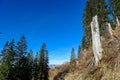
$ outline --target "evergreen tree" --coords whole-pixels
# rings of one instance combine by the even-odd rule
[[[8,41],[7,41],[4,46],[3,50],[1,52],[0,67],[0,80],[7,80],[8,79],[8,75],[7,71],[9,71],[7,63],[4,61],[8,61],[7,60],[6,56],[8,55],[9,43]]]
[[[80,58],[81,46],[79,44],[78,51],[78,59],[80,59]]]
[[[1,59],[0,60],[0,80],[50,80],[48,79],[49,75],[48,73],[49,69],[49,65],[48,54],[48,49],[47,51],[46,46],[44,42],[40,51],[39,56],[37,54],[35,58],[33,58],[33,52],[31,49],[27,54],[27,46],[26,41],[24,35],[17,44],[17,46],[14,45],[14,39],[10,42],[7,41],[2,51]]]
[[[39,66],[39,80],[48,80],[48,68],[49,70],[48,63],[48,51],[46,49],[46,45],[47,44],[43,43],[40,53]]]
[[[110,22],[108,15],[109,15],[109,11],[107,9],[107,5],[105,1],[106,0],[87,0],[86,6],[83,16],[83,20],[84,32],[85,30],[84,36],[82,42],[82,46],[83,48],[87,48],[93,44],[91,44],[92,42],[91,28],[90,24],[92,20],[92,16],[93,17],[96,15],[98,15],[98,18],[100,30],[100,35],[103,36],[104,36],[106,29],[105,24],[107,23],[105,22]]]
[[[3,56],[1,60],[0,69],[2,69],[0,71],[1,74],[0,74],[0,80],[4,79],[3,80],[12,80],[14,75],[13,72],[14,71],[14,60],[15,60],[15,54],[16,54],[14,49],[14,39],[8,44],[8,42],[7,42],[7,45],[5,44],[5,47],[4,48],[3,51],[2,51],[4,55]],[[4,53],[5,53],[5,54]]]
[[[38,64],[39,62],[38,54],[37,52],[33,62],[33,78],[34,80],[38,80],[39,78],[38,79],[39,72],[39,68]]]
[[[82,48],[87,48],[92,45],[91,44],[92,40],[91,42],[92,38],[90,37],[92,37],[91,33],[91,29],[90,24],[92,20],[92,18],[95,14],[95,9],[93,7],[93,0],[87,0],[87,1],[84,13],[83,14],[83,22],[84,30],[84,34],[82,42]]]
[[[116,18],[117,16],[120,21],[120,1],[118,0],[108,0],[110,7],[110,11],[114,18],[114,21],[116,21]]]
[[[75,56],[74,48],[72,48],[70,61],[70,65],[73,67],[74,67],[76,63],[75,62],[76,57]]]
[[[26,40],[24,36],[22,36],[19,42],[18,41],[16,48],[17,46],[17,51],[16,49],[17,53],[17,59],[15,69],[16,74],[15,75],[16,80],[29,80],[29,75],[30,77],[29,73],[28,62],[29,62],[26,56],[27,52],[27,45]]]
[[[20,56],[18,57],[20,57],[24,56],[27,52],[26,53],[27,48],[27,44],[26,41],[25,36],[22,36],[20,40],[17,44],[17,52]]]
[[[45,75],[44,74],[44,58],[45,56],[44,51],[46,47],[46,46],[47,45],[43,44],[40,52],[40,56],[39,67],[40,67],[39,70],[39,78],[40,80],[44,80]]]
[[[110,22],[110,20],[108,16],[109,16],[109,12],[107,8],[107,4],[106,4],[105,0],[96,0],[96,2],[94,4],[96,4],[97,9],[96,9],[97,15],[98,15],[99,27],[100,28],[100,34],[101,36],[104,36],[105,32],[106,32],[106,27],[105,24],[106,24],[106,22]],[[98,1],[98,2],[97,2]]]
[[[33,52],[34,51],[30,50],[27,56],[27,61],[28,61],[26,66],[28,69],[28,73],[27,71],[28,75],[29,80],[31,80],[33,76]]]
[[[4,57],[7,53],[9,48],[9,41],[7,41],[4,46],[3,50],[1,51],[2,55],[1,53],[1,59],[3,55]]]
[[[49,75],[48,73],[49,69],[49,64],[48,55],[48,51],[46,49],[45,59],[45,63],[44,61],[45,68],[44,73],[45,71],[45,76],[44,80],[50,80],[48,79]]]

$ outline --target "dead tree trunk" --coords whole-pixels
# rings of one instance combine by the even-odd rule
[[[93,17],[91,24],[92,38],[92,47],[95,60],[95,65],[97,66],[98,65],[100,60],[101,60],[102,56],[102,50],[100,38],[99,28],[97,16]]]
[[[118,17],[116,17],[116,20],[117,26],[120,26],[120,23]]]
[[[108,33],[110,38],[113,38],[113,31],[110,23],[107,23],[107,31]]]

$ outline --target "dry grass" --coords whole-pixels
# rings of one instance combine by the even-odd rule
[[[87,50],[81,52],[81,57],[78,64],[77,64],[73,70],[68,72],[63,76],[65,78],[59,79],[57,80],[120,80],[120,27],[116,27],[116,28],[113,32],[113,37],[111,38],[106,38],[108,37],[103,38],[102,42],[102,46],[104,51],[103,52],[103,56],[100,62],[99,66],[94,66],[94,62],[92,48],[87,49]],[[52,77],[50,80],[54,80],[53,79],[56,75],[54,74],[58,74],[61,70],[63,73],[66,69],[65,67],[69,68],[69,64],[65,64],[57,68],[50,72],[50,73]]]
[[[49,72],[49,80],[58,80],[55,78],[58,78],[62,76],[63,77],[65,76],[63,75],[65,72],[66,74],[69,68],[69,63],[67,62],[63,64],[59,66],[58,65],[55,69],[51,69]],[[61,80],[61,79],[60,78],[60,80]]]

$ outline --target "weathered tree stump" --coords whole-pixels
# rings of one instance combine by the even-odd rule
[[[92,38],[92,47],[95,60],[95,66],[97,66],[98,65],[100,60],[101,60],[102,56],[102,48],[100,38],[100,34],[99,30],[98,19],[96,15],[95,17],[93,17],[91,24]]]
[[[116,15],[116,20],[117,26],[120,26],[120,22],[117,16]]]
[[[109,23],[107,23],[107,31],[108,35],[112,40],[113,36],[113,31],[111,27],[111,24]]]

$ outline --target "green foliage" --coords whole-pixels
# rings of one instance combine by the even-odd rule
[[[120,21],[120,1],[118,0],[108,0],[109,2],[110,7],[110,11],[114,18],[114,22],[116,19],[117,16]]]
[[[109,11],[107,9],[107,5],[105,1],[106,0],[87,0],[86,6],[83,14],[83,20],[84,32],[85,30],[84,36],[82,42],[82,46],[83,48],[87,48],[92,45],[91,42],[92,44],[92,39],[91,28],[90,24],[92,20],[92,18],[96,15],[98,15],[99,26],[100,30],[100,35],[103,36],[104,36],[106,29],[105,24],[106,22],[110,22],[109,17],[108,18],[109,12],[108,14]]]
[[[49,66],[48,63],[49,65],[48,58],[48,51],[46,50],[46,46],[44,42],[40,51],[40,55],[39,66],[39,79],[42,80],[48,80],[49,74],[48,76]]]
[[[14,40],[12,40],[9,44],[7,41],[2,52],[3,56],[2,54],[2,58],[0,64],[0,76],[1,78],[0,79],[3,80],[9,80],[7,79],[12,80],[12,77],[14,76],[11,76],[14,66],[15,55],[14,44]]]
[[[26,41],[25,36],[22,36],[20,40],[17,44],[17,52],[19,56],[25,55],[27,52],[26,53],[27,48],[27,44]]]
[[[70,60],[70,63],[71,67],[74,67],[76,63],[75,62],[76,57],[75,56],[74,48],[72,48]]]
[[[27,55],[27,59],[28,63],[27,61],[28,74],[28,78],[29,80],[32,79],[33,75],[33,65],[34,67],[33,62],[33,52],[34,51],[30,50]]]
[[[49,66],[48,55],[48,51],[46,50],[46,46],[47,45],[43,44],[40,52],[34,59],[33,55],[33,51],[31,49],[28,53],[27,50],[27,44],[24,36],[22,36],[20,40],[17,44],[17,46],[15,46],[14,41],[14,39],[10,42],[7,41],[2,51],[1,52],[2,54],[0,56],[0,80],[48,80],[49,74],[48,76]],[[39,54],[39,58],[38,56]]]
[[[9,41],[7,41],[4,46],[3,50],[1,52],[1,58],[7,54],[9,47]]]
[[[80,53],[82,49],[80,45],[79,44],[78,51],[78,59],[80,59]]]
[[[33,61],[33,69],[32,74],[33,72],[33,78],[34,80],[38,80],[38,76],[39,70],[38,61],[39,63],[38,53],[36,53],[36,55]]]
[[[47,64],[49,64],[48,55],[48,50],[45,50],[44,63],[44,76],[45,74],[44,80],[49,80],[49,74],[48,73],[49,69],[49,65]]]
[[[16,80],[20,80],[18,79],[23,80],[29,80],[29,79],[30,74],[29,76],[30,73],[28,72],[32,70],[29,70],[28,66],[29,68],[29,62],[26,56],[24,55],[28,52],[26,52],[27,48],[27,44],[24,36],[22,36],[20,40],[17,44],[16,48],[17,54],[17,59],[15,67],[15,74],[16,72],[15,76]],[[24,77],[25,76],[27,77]]]

